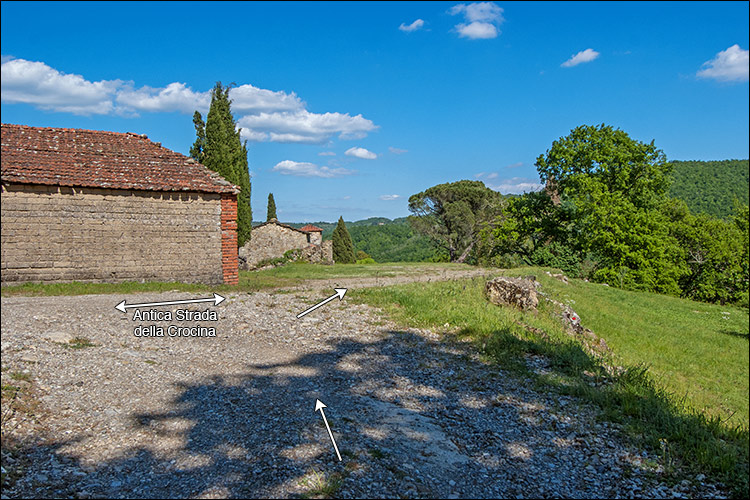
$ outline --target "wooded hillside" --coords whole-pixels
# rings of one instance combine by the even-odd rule
[[[735,197],[743,204],[748,205],[750,196],[750,171],[749,160],[697,161],[672,161],[674,166],[673,179],[669,194],[686,202],[691,212],[696,213],[701,212],[724,218],[731,215]]]

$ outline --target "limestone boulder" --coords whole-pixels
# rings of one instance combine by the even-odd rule
[[[498,277],[487,282],[485,286],[485,292],[489,301],[498,305],[509,305],[524,310],[536,310],[538,303],[538,299],[534,280],[520,278]]]

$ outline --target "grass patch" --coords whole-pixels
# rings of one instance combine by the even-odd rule
[[[70,349],[82,349],[90,347],[96,347],[97,345],[88,339],[84,337],[77,337],[72,339],[67,343],[61,343],[60,345]]]
[[[48,296],[102,294],[114,294],[121,295],[135,293],[185,292],[214,292],[221,293],[252,292],[297,286],[308,280],[359,277],[383,278],[399,275],[414,275],[424,273],[438,273],[447,269],[473,269],[465,264],[435,263],[351,264],[324,265],[305,263],[291,263],[285,266],[259,271],[239,271],[239,285],[218,285],[214,286],[197,283],[163,282],[88,283],[84,282],[58,283],[29,283],[18,285],[8,285],[0,288],[0,293],[3,297],[20,296]]]
[[[11,379],[18,381],[30,381],[32,378],[30,373],[18,372],[11,372],[10,375]]]
[[[750,360],[748,346],[748,310],[724,306],[700,303],[668,296],[622,290],[572,279],[568,285],[545,275],[541,269],[525,269],[507,273],[518,276],[533,273],[543,285],[543,289],[561,301],[567,303],[582,317],[582,324],[601,336],[626,365],[646,364],[652,376],[669,391],[680,397],[685,397],[687,404],[710,416],[747,427],[749,415],[748,402]]]
[[[333,473],[327,476],[325,473],[313,469],[310,473],[301,480],[301,485],[308,490],[302,494],[302,498],[329,498],[334,496],[342,486],[343,482],[343,475],[340,473]]]
[[[536,274],[546,290],[559,300],[566,301],[581,315],[584,324],[606,340],[617,356],[610,361],[627,367],[621,375],[610,376],[602,362],[588,354],[577,340],[567,334],[558,320],[551,315],[552,306],[542,300],[539,315],[491,305],[483,296],[484,279],[476,279],[353,290],[350,297],[382,308],[395,320],[403,325],[450,331],[452,336],[471,340],[488,360],[541,388],[586,399],[602,408],[601,418],[623,424],[634,441],[660,454],[666,470],[681,473],[702,472],[730,485],[736,495],[746,498],[748,493],[748,426],[725,421],[712,413],[695,410],[693,400],[676,391],[667,377],[652,368],[660,358],[672,359],[673,378],[688,384],[695,383],[696,372],[692,366],[703,360],[689,358],[696,353],[709,353],[715,347],[702,344],[720,344],[718,362],[732,358],[747,359],[747,341],[740,337],[722,334],[711,327],[742,328],[748,321],[720,319],[722,311],[735,315],[735,310],[652,294],[622,291],[574,280],[567,286],[543,274],[544,269],[516,269],[516,275]],[[714,373],[713,380],[721,387],[720,394],[744,391],[744,397],[737,395],[735,411],[742,411],[742,398],[747,405],[748,362],[737,362],[733,359],[719,373],[728,378],[724,381]],[[707,311],[718,318],[707,327],[679,318],[687,310]],[[540,375],[527,368],[527,355],[541,355],[548,359],[550,373]],[[630,333],[618,342],[609,338],[612,328]],[[628,309],[636,324],[627,323],[623,309]],[[734,352],[742,341],[744,354]],[[682,342],[668,341],[674,333]],[[626,356],[619,351],[630,342]],[[682,348],[685,343],[694,345],[692,350]],[[676,325],[670,325],[671,320],[680,320]],[[667,353],[652,353],[660,348]],[[740,389],[729,386],[736,383]]]

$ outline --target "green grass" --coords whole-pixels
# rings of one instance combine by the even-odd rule
[[[428,272],[438,273],[445,269],[472,269],[469,265],[442,263],[404,263],[382,264],[338,264],[330,266],[304,263],[293,263],[281,267],[259,271],[240,271],[238,285],[211,285],[174,282],[135,282],[113,283],[89,283],[81,282],[41,284],[37,283],[28,283],[20,285],[11,285],[0,287],[0,293],[3,297],[18,296],[53,296],[68,295],[113,294],[121,295],[133,293],[151,292],[155,293],[172,291],[181,292],[252,292],[296,286],[313,279],[331,279],[353,277],[370,277],[374,278],[401,275],[412,275]]]
[[[582,324],[601,336],[626,365],[647,364],[650,372],[659,383],[679,397],[686,396],[688,404],[710,416],[748,427],[749,354],[748,345],[749,311],[733,307],[700,303],[662,295],[628,291],[572,279],[568,285],[545,275],[542,269],[515,270],[507,275],[535,274],[545,289],[562,302],[567,302],[582,317]]]
[[[700,471],[731,485],[736,496],[748,497],[748,426],[723,421],[712,411],[697,411],[694,399],[710,393],[709,379],[718,387],[723,411],[730,409],[740,414],[747,405],[747,339],[717,331],[717,321],[728,328],[747,328],[747,317],[709,322],[710,328],[688,320],[670,322],[693,310],[709,311],[708,317],[728,310],[731,318],[742,311],[646,293],[623,292],[595,284],[573,281],[567,286],[543,274],[544,269],[515,269],[515,275],[535,274],[545,289],[563,301],[568,300],[583,319],[583,324],[607,340],[614,352],[611,359],[598,360],[586,352],[578,341],[566,333],[558,320],[550,314],[553,306],[541,301],[539,315],[490,305],[483,296],[484,279],[477,279],[354,290],[350,300],[363,301],[382,308],[395,320],[409,326],[433,328],[459,338],[469,338],[489,361],[495,363],[541,390],[549,390],[586,399],[602,408],[600,418],[623,424],[634,441],[660,454],[666,471],[676,470],[681,474]],[[695,370],[700,361],[691,357],[723,351],[724,367],[711,377],[711,369]],[[540,375],[528,370],[525,359],[528,354],[544,355],[549,361],[551,373]],[[662,358],[671,359],[675,374],[669,378],[653,367]],[[626,366],[625,372],[618,376],[609,376],[603,362]],[[623,334],[620,344],[608,329],[616,329]],[[701,385],[701,392],[690,391],[690,384]],[[672,335],[682,336],[682,342],[669,341]],[[626,311],[632,316],[637,323],[628,323]]]

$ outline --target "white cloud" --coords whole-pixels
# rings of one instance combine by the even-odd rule
[[[511,169],[520,167],[524,165],[524,163],[522,162],[517,162],[506,166],[506,168]]]
[[[354,157],[362,159],[372,160],[377,158],[377,154],[374,153],[364,148],[358,147],[352,147],[345,152],[345,155]]]
[[[501,180],[499,184],[493,184],[487,183],[487,186],[492,189],[500,192],[503,194],[519,194],[532,191],[540,191],[544,186],[540,183],[531,179],[516,177],[514,178]]]
[[[397,148],[393,147],[389,147],[389,152],[393,153],[391,154],[396,154],[398,155],[403,154],[408,152],[408,150],[404,149]]]
[[[321,156],[336,156],[336,153],[331,151],[325,151],[323,152],[319,152],[318,155]]]
[[[197,91],[180,82],[172,82],[163,87],[135,87],[134,83],[115,80],[92,82],[79,75],[63,73],[43,63],[2,56],[2,102],[29,104],[41,109],[85,115],[98,114],[116,114],[136,116],[138,112],[175,112],[191,114],[196,110],[206,113],[210,104],[210,91]],[[336,112],[312,113],[305,109],[305,103],[293,92],[273,91],[244,84],[231,89],[232,109],[236,116],[244,138],[252,142],[270,141],[274,142],[320,144],[337,137],[341,139],[360,139],[379,127],[360,114],[355,116]]]
[[[484,172],[481,172],[473,176],[477,179],[490,180],[494,179],[498,177],[498,173],[494,172],[488,173]]]
[[[116,98],[117,104],[131,111],[162,112],[178,112],[191,114],[196,110],[206,111],[210,104],[210,92],[195,92],[184,84],[175,82],[170,84],[163,88],[154,88],[145,86],[135,90],[130,84],[119,90]]]
[[[238,119],[238,126],[242,127],[243,137],[253,142],[266,141],[289,143],[301,143],[318,144],[325,143],[337,134],[342,139],[350,139],[363,138],[369,132],[377,128],[372,121],[366,119],[360,115],[352,116],[340,113],[326,113],[322,114],[312,113],[304,109],[294,112],[264,112],[254,115],[247,115]]]
[[[698,78],[712,78],[721,81],[748,81],[749,77],[750,60],[749,51],[741,49],[740,45],[736,44],[723,51],[718,52],[714,59],[706,62],[702,65],[702,69],[697,72]]]
[[[561,67],[572,67],[584,63],[590,62],[594,60],[599,57],[600,53],[590,48],[588,48],[582,51],[581,51],[574,55],[569,59],[561,64]]]
[[[306,162],[297,162],[289,160],[285,160],[280,162],[273,167],[272,171],[277,172],[283,175],[290,175],[304,177],[311,177],[332,178],[355,174],[357,171],[341,168],[337,168],[321,167],[315,164]]]
[[[386,201],[391,201],[396,200],[401,198],[401,196],[396,194],[393,194],[389,195],[382,195],[378,198],[381,200]]]
[[[418,30],[424,26],[425,22],[421,19],[417,19],[409,25],[405,25],[403,22],[399,27],[399,30],[406,32],[412,32]]]
[[[117,88],[121,84],[120,80],[91,82],[79,75],[62,73],[41,62],[28,61],[23,59],[6,59],[4,56],[1,68],[0,80],[2,101],[9,103],[25,103],[34,105],[43,110],[67,112],[80,115],[109,114],[114,112],[113,98]]]
[[[265,89],[261,89],[249,84],[246,84],[230,89],[229,96],[232,101],[232,108],[233,112],[241,114],[254,114],[262,112],[278,112],[303,110],[306,104],[293,92],[288,94],[282,91],[273,91]]]
[[[454,28],[459,34],[459,36],[471,39],[487,39],[496,38],[500,32],[498,28],[505,20],[502,15],[503,9],[493,2],[480,2],[469,4],[458,4],[452,7],[448,12],[452,15],[463,14],[464,18],[466,22],[457,24]]]

